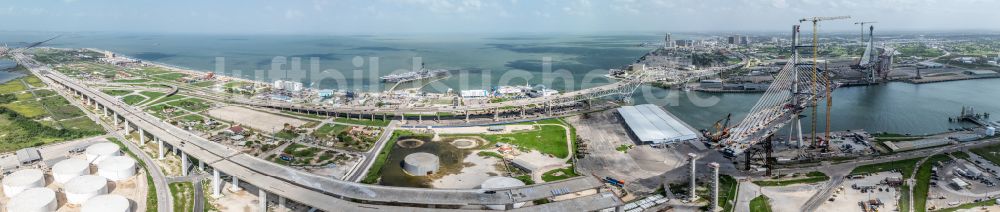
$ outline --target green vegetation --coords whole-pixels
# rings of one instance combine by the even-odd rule
[[[102,92],[112,96],[121,96],[133,93],[133,91],[129,90],[102,90]]]
[[[720,187],[719,206],[722,207],[724,212],[730,212],[734,210],[735,205],[735,200],[738,194],[738,181],[731,176],[727,175],[720,175],[719,181]]]
[[[4,94],[13,93],[24,91],[27,89],[19,80],[15,79],[2,84],[0,84],[0,94]]]
[[[122,97],[122,101],[129,105],[135,105],[141,102],[146,100],[146,97],[139,95],[130,95]]]
[[[199,81],[201,82],[191,83],[190,85],[198,87],[209,87],[215,85],[215,81]]]
[[[312,147],[308,147],[300,144],[294,143],[292,143],[283,150],[283,152],[293,156],[298,157],[309,158],[314,157],[318,154],[317,153],[321,151],[321,149],[316,148]]]
[[[913,199],[914,211],[926,211],[926,203],[930,185],[929,186],[932,169],[935,164],[940,161],[946,161],[951,159],[944,155],[934,155],[921,164],[918,171],[917,170],[916,183],[913,189]]]
[[[749,206],[751,212],[772,212],[771,207],[769,201],[770,201],[768,197],[761,195],[752,199]]]
[[[979,207],[984,207],[996,205],[996,199],[988,199],[990,200],[979,201],[981,202],[968,203],[960,205],[955,207],[942,209],[937,210],[937,211],[942,212],[952,212],[957,211],[963,209],[971,209]]]
[[[188,98],[180,100],[173,101],[166,104],[178,107],[193,112],[199,112],[208,109],[211,105],[204,100],[195,98]]]
[[[42,104],[36,101],[20,101],[18,102],[14,102],[3,105],[4,107],[16,112],[16,113],[20,114],[25,117],[30,118],[37,118],[41,116],[47,114]]]
[[[784,186],[796,184],[805,184],[816,183],[826,181],[830,179],[830,177],[823,173],[818,171],[814,171],[806,174],[804,178],[793,179],[789,180],[773,180],[757,181],[753,181],[753,183],[762,186]]]
[[[58,129],[51,126],[46,126],[41,123],[5,107],[0,107],[0,141],[5,141],[0,144],[0,152],[11,151],[25,147],[38,146],[53,142],[69,140],[102,134],[103,131],[68,129]]]
[[[539,125],[535,130],[504,134],[492,134],[480,135],[485,139],[492,142],[502,142],[518,146],[521,149],[527,149],[536,150],[544,154],[548,154],[558,158],[563,158],[569,155],[569,148],[567,148],[567,132],[562,126],[544,125]]]
[[[189,76],[188,75],[181,73],[164,73],[166,74],[161,74],[153,76],[155,78],[157,78],[170,81],[175,81],[181,78],[185,77]]]
[[[377,119],[373,120],[367,119],[358,119],[346,118],[338,117],[334,119],[334,122],[352,124],[362,125],[369,126],[379,126],[383,127],[388,125],[391,122],[389,121]]]
[[[945,53],[939,49],[932,48],[924,44],[905,44],[899,46],[895,48],[900,54],[899,56],[902,58],[906,58],[912,56],[920,57],[925,58],[930,58],[940,56]]]
[[[148,100],[153,100],[165,95],[165,94],[161,92],[147,91],[140,91],[139,93],[144,96],[148,97]]]
[[[73,105],[65,99],[60,96],[55,96],[51,97],[40,99],[41,104],[50,111],[53,119],[59,120],[76,117],[84,116],[86,114],[80,109]]]
[[[63,127],[71,130],[82,131],[103,132],[105,129],[86,116],[81,116],[76,118],[60,120],[59,122]]]
[[[995,164],[1000,165],[1000,144],[994,144],[994,145],[972,149],[970,151],[991,162]]]
[[[179,118],[181,120],[189,122],[200,122],[204,120],[204,117],[200,115],[194,114],[188,114],[190,115],[186,115]]]
[[[616,150],[621,152],[623,153],[627,153],[633,146],[634,145],[623,144],[617,147],[616,146]]]
[[[293,131],[289,130],[282,130],[274,134],[274,137],[277,138],[285,140],[289,140],[297,138],[299,135],[299,134]]]
[[[173,211],[182,212],[188,212],[193,211],[194,201],[194,189],[191,182],[176,182],[174,183],[170,183],[169,186],[173,200]]]
[[[110,82],[117,83],[138,83],[149,82],[149,80],[147,79],[141,78],[139,79],[119,79],[113,80]]]
[[[186,98],[186,96],[180,95],[171,95],[158,100],[152,103],[152,105],[175,100]]]
[[[573,165],[569,167],[551,170],[546,172],[542,175],[542,180],[546,182],[558,181],[559,180],[566,179],[578,176],[580,176],[575,173]]]
[[[898,206],[899,212],[908,212],[909,210],[909,186],[905,181],[902,186],[900,188],[900,195],[898,201]]]
[[[957,158],[966,160],[970,160],[971,156],[967,153],[962,151],[955,151],[957,152],[952,152],[951,155]]]
[[[367,184],[372,184],[377,183],[381,175],[382,168],[387,160],[392,148],[396,143],[400,137],[405,136],[414,136],[419,135],[409,131],[398,130],[393,132],[392,138],[388,141],[376,157],[376,159],[371,166],[368,171],[366,177],[360,182]]]
[[[346,131],[349,127],[347,125],[335,124],[324,124],[324,125],[313,131],[311,135],[315,137],[322,138],[329,138],[339,134],[342,132]]]
[[[479,156],[488,157],[492,157],[500,159],[503,159],[503,156],[496,152],[486,151],[481,151],[476,154]]]
[[[515,176],[514,178],[519,180],[525,183],[525,185],[531,185],[535,184],[534,180],[532,179],[531,175],[521,175],[519,176]]]
[[[901,172],[902,176],[906,179],[910,178],[913,171],[916,165],[916,162],[922,158],[914,158],[912,159],[894,161],[876,164],[870,164],[857,167],[853,170],[852,170],[851,174],[868,174],[887,171],[896,171]]]

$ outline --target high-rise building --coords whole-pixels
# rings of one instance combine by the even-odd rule
[[[750,43],[749,36],[740,36],[740,40],[739,44],[742,45],[749,45]]]
[[[675,46],[675,44],[671,36],[671,33],[666,33],[665,38],[665,48],[674,48]]]
[[[730,44],[735,45],[739,43],[739,37],[737,35],[733,35],[728,37],[728,42],[726,43]]]

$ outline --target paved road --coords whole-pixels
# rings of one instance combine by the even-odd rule
[[[101,119],[99,116],[90,111],[87,107],[80,104],[72,95],[68,94],[65,90],[59,89],[59,86],[53,86],[53,83],[48,78],[40,77],[35,69],[30,69],[32,72],[61,95],[74,105],[80,108],[93,120],[99,124],[107,131],[124,144],[128,150],[134,153],[147,165],[146,172],[152,176],[158,201],[156,206],[158,211],[170,211],[172,207],[172,198],[168,189],[168,184],[165,176],[153,160],[146,154],[134,143],[126,139],[117,129]],[[146,207],[152,207],[147,205]]]
[[[402,123],[393,119],[387,127],[383,128],[382,134],[370,150],[364,153],[362,161],[359,162],[360,165],[357,166],[346,175],[346,181],[357,182],[363,179],[367,174],[369,170],[376,160],[378,155],[391,138],[393,133],[397,127]]]

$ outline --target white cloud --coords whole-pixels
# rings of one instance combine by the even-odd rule
[[[292,9],[287,9],[284,14],[285,19],[287,19],[292,20],[301,18],[305,15],[301,11]]]

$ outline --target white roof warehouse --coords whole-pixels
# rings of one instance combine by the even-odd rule
[[[684,124],[674,116],[670,115],[660,107],[652,104],[645,104],[634,106],[623,106],[617,110],[634,135],[643,143],[651,143],[655,144],[668,143],[698,139],[697,133],[692,129]]]

